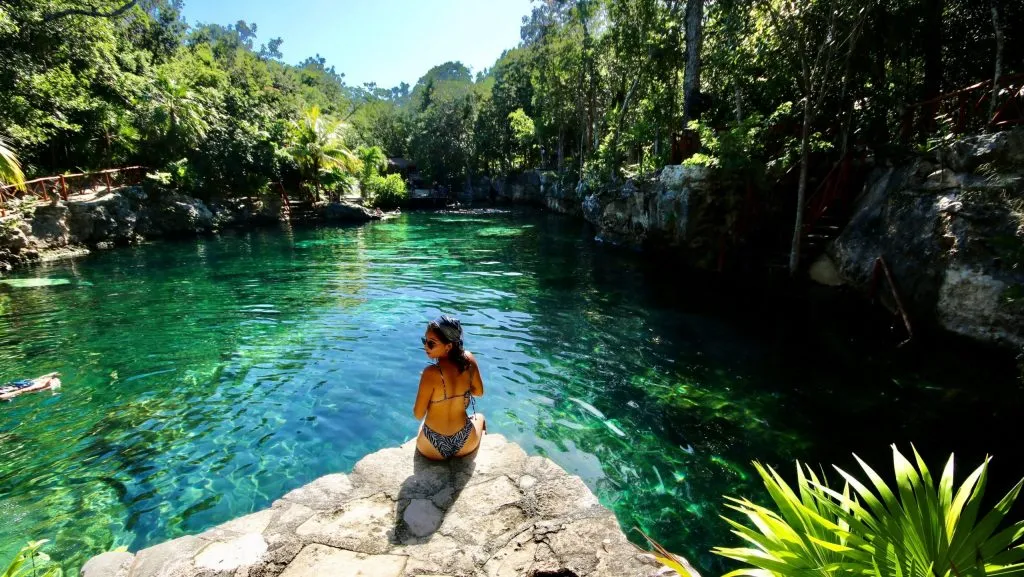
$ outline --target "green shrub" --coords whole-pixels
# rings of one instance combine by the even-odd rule
[[[407,187],[399,174],[390,174],[385,177],[378,175],[371,176],[366,182],[364,194],[372,207],[390,210],[399,207],[408,197]]]

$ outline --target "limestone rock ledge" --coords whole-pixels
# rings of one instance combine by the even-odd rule
[[[930,154],[918,155],[897,166],[877,168],[870,176],[852,219],[828,249],[828,255],[844,282],[869,291],[872,285],[875,260],[881,256],[887,261],[902,299],[915,326],[922,322],[978,341],[1016,348],[1024,347],[1024,157],[1024,128],[966,137]],[[880,294],[890,307],[884,283]]]
[[[228,522],[198,535],[181,537],[132,554],[106,553],[90,559],[82,569],[82,577],[252,577],[371,576],[375,577],[514,576],[646,576],[658,573],[659,566],[627,541],[613,513],[601,505],[579,477],[571,476],[547,458],[526,455],[520,447],[499,435],[487,434],[477,455],[449,462],[431,462],[416,453],[413,441],[369,455],[357,463],[350,474],[329,474],[287,494],[267,509]]]

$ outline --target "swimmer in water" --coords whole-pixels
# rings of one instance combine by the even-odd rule
[[[13,381],[0,386],[0,401],[9,401],[22,394],[47,390],[53,390],[61,388],[61,382],[59,378],[59,373],[54,372],[29,380],[23,380]]]

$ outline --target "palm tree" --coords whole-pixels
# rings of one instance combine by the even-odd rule
[[[159,74],[156,79],[149,93],[150,111],[152,118],[152,125],[156,127],[160,135],[168,139],[172,149],[176,149],[178,144],[186,146],[194,145],[204,138],[210,125],[207,120],[211,113],[211,108],[191,87],[164,74]]]
[[[371,146],[369,147],[361,147],[357,149],[356,153],[363,165],[362,178],[364,182],[371,176],[378,173],[387,167],[387,157],[382,149],[377,146]]]
[[[293,123],[291,143],[286,151],[298,165],[304,176],[313,180],[315,185],[315,200],[319,200],[320,192],[320,172],[338,168],[355,175],[360,171],[360,160],[344,143],[341,131],[342,123],[321,116],[320,108],[315,105],[306,111],[300,121]]]
[[[7,144],[1,137],[0,140],[0,185],[6,184],[11,185],[20,190],[24,190],[24,175],[17,157],[13,150]]]

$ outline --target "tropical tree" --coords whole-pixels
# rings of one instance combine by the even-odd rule
[[[173,78],[168,74],[159,74],[154,80],[147,94],[147,98],[149,106],[147,122],[150,129],[165,140],[168,151],[172,156],[184,148],[193,147],[205,138],[210,127],[210,120],[213,114],[210,104],[185,82]]]
[[[387,167],[387,157],[383,150],[377,146],[364,147],[357,148],[356,154],[362,164],[362,170],[360,180],[364,183],[371,177],[378,174]]]
[[[305,112],[302,119],[292,124],[290,144],[285,151],[296,163],[304,177],[314,182],[314,200],[319,200],[321,187],[321,172],[336,169],[352,174],[359,174],[361,167],[359,158],[345,144],[341,131],[342,123],[322,116],[319,106],[314,105]]]
[[[518,153],[524,168],[529,164],[532,155],[531,154],[536,135],[535,122],[524,112],[523,108],[519,108],[508,114],[508,119]]]
[[[15,153],[1,137],[0,139],[0,184],[13,185],[20,190],[24,190],[24,175],[22,171],[21,166]]]

